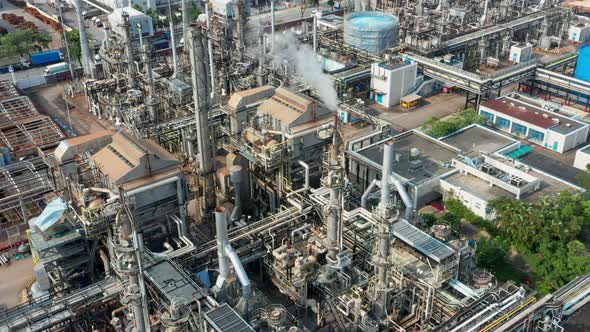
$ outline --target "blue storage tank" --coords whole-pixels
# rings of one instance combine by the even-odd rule
[[[590,82],[590,45],[586,45],[579,50],[578,58],[574,75],[575,78],[588,82]]]

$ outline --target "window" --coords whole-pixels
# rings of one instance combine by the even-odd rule
[[[481,110],[480,113],[481,115],[486,117],[490,123],[493,123],[494,119],[494,115],[488,112]]]
[[[527,131],[527,129],[525,126],[515,123],[513,123],[513,125],[511,133],[520,136],[525,136]]]
[[[528,138],[529,140],[540,144],[543,143],[544,139],[544,134],[538,131],[531,129],[529,129],[529,133]]]
[[[501,129],[508,129],[510,126],[510,120],[503,118],[499,117],[496,117],[496,127],[500,128]]]

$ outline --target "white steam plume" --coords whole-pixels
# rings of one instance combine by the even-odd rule
[[[293,33],[285,33],[275,35],[275,41],[274,50],[272,54],[274,63],[278,66],[282,65],[284,61],[287,61],[289,66],[295,70],[297,75],[303,80],[303,82],[309,85],[319,94],[320,98],[329,109],[333,111],[337,111],[337,95],[332,78],[322,70],[321,65],[317,57],[315,56],[312,48],[305,44],[300,43]]]

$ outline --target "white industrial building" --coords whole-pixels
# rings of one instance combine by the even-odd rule
[[[445,143],[462,151],[450,162],[454,171],[443,176],[440,180],[440,190],[444,198],[453,197],[458,199],[475,214],[487,220],[494,219],[494,212],[489,206],[489,202],[501,197],[509,197],[513,199],[533,202],[544,196],[556,195],[564,191],[568,191],[574,194],[581,193],[583,189],[526,162],[515,160],[512,156],[531,152],[530,147],[522,144],[518,141],[494,130],[477,125],[472,125],[441,139]]]
[[[576,151],[576,153],[574,163],[574,167],[575,167],[582,170],[587,170],[587,165],[590,165],[590,145],[588,145]]]
[[[521,44],[513,45],[510,50],[509,59],[508,59],[510,62],[515,63],[525,62],[531,59],[532,57],[532,52],[533,48],[532,44]]]
[[[399,104],[401,98],[411,93],[416,84],[417,68],[417,63],[410,63],[400,60],[394,63],[376,63],[371,66],[371,99],[383,106],[389,108]]]
[[[588,124],[560,114],[543,109],[520,100],[518,94],[511,97],[503,97],[499,99],[493,99],[481,103],[479,109],[479,113],[488,119],[488,125],[522,138],[530,142],[544,147],[560,153],[563,153],[585,143],[588,135],[589,126]]]
[[[585,42],[590,36],[590,25],[581,24],[578,24],[570,26],[568,33],[568,39],[573,42]]]
[[[130,31],[132,39],[139,39],[140,32],[145,37],[150,37],[154,35],[154,31],[152,19],[151,17],[131,7],[126,7],[122,8],[117,8],[107,17],[111,25],[112,31],[120,36],[124,36],[123,15],[125,11],[129,16]]]

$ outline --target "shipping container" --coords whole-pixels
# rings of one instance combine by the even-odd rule
[[[62,63],[59,63],[47,66],[45,70],[45,74],[47,75],[52,74],[56,74],[66,72],[69,70],[68,64],[64,62],[60,62]]]
[[[52,50],[48,51],[39,53],[35,53],[31,55],[31,61],[32,65],[37,66],[46,65],[55,63],[60,62],[63,58],[63,57],[60,51],[56,50]]]

